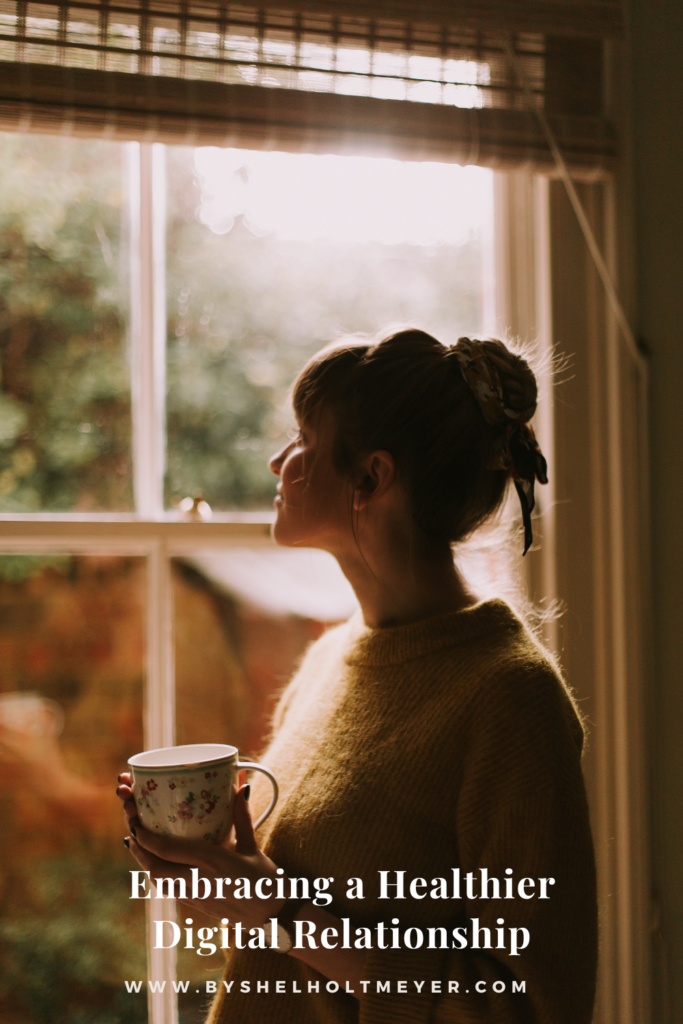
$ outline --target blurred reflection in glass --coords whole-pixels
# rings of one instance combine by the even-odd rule
[[[0,854],[0,1016],[4,1024],[112,1024],[147,1021],[146,994],[128,995],[123,980],[146,978],[144,904],[130,901],[129,859],[121,842],[122,820],[112,783],[132,753],[142,749],[145,566],[142,558],[41,556],[0,556],[0,811],[5,838]]]
[[[171,506],[187,495],[202,495],[214,509],[269,509],[277,483],[267,467],[268,457],[281,446],[292,421],[286,390],[307,357],[342,332],[372,332],[391,323],[415,321],[445,342],[482,330],[484,293],[483,248],[491,230],[493,202],[492,172],[482,168],[377,159],[179,147],[167,149],[168,196],[167,227],[168,402],[167,415],[168,445],[166,499]]]
[[[0,379],[0,512],[127,510],[132,509],[130,379],[126,353],[126,323],[128,306],[128,248],[124,235],[123,144],[52,136],[0,133]]]
[[[257,756],[266,744],[270,715],[281,689],[288,682],[306,647],[330,624],[346,619],[356,608],[355,596],[332,556],[320,551],[264,547],[241,547],[228,551],[208,551],[174,562],[174,592],[177,743],[218,742],[234,744],[245,756]],[[205,980],[219,978],[225,961],[222,952],[207,957],[178,946],[177,978],[190,982],[187,994],[179,994],[180,1024],[203,1024],[207,1000],[196,995],[196,990],[205,991]],[[193,910],[194,929],[213,926],[214,922]]]

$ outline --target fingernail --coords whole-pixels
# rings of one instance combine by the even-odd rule
[[[117,787],[116,789],[116,793],[117,797],[119,795],[120,787]]]
[[[123,839],[123,843],[126,848],[126,849],[130,850],[130,847],[129,838],[127,837]]]
[[[135,828],[131,826],[131,827],[130,831],[134,838],[137,838],[137,836]]]
[[[244,794],[244,798],[246,802],[248,802],[250,797],[250,784],[245,785]]]
[[[117,780],[120,785],[121,782],[121,775],[118,775]]]

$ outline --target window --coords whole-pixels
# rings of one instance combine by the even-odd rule
[[[149,995],[154,1024],[200,1021],[206,997],[196,996],[223,961],[182,949],[146,949],[143,905],[128,901],[130,881],[112,780],[131,754],[142,748],[213,739],[258,752],[275,695],[306,644],[330,623],[347,617],[356,606],[353,594],[332,559],[321,553],[275,549],[268,538],[274,481],[265,464],[293,426],[286,393],[293,374],[314,350],[341,331],[373,331],[391,321],[417,321],[448,342],[493,320],[493,174],[485,169],[433,163],[125,143],[52,136],[1,135],[0,244],[3,250],[0,419],[0,650],[0,727],[7,743],[27,733],[33,741],[7,758],[14,775],[8,810],[17,840],[5,850],[5,964],[2,1011],[56,1022],[117,1011],[146,1020],[148,995],[125,992],[124,981],[167,978],[166,990]],[[40,980],[29,998],[11,979],[33,975],[36,935],[41,933]],[[154,919],[173,918],[166,900],[149,911]],[[177,1002],[171,979],[192,980]]]
[[[554,446],[553,494],[546,503],[543,550],[524,559],[534,595],[560,598],[567,610],[554,631],[563,666],[594,727],[585,762],[596,831],[604,949],[596,1021],[648,1020],[650,923],[643,699],[647,669],[647,496],[645,376],[625,351],[562,184],[539,177],[555,171],[555,161],[508,58],[510,44],[578,187],[588,220],[623,295],[634,295],[629,148],[615,143],[631,136],[624,105],[624,18],[619,0],[501,0],[496,4],[394,4],[390,21],[381,2],[282,0],[277,8],[210,0],[86,0],[3,1],[0,12],[0,128],[102,140],[114,152],[116,139],[252,147],[307,153],[361,153],[398,159],[458,161],[495,168],[496,244],[486,257],[485,322],[526,338],[540,337],[572,360],[540,427]],[[230,604],[219,612],[215,601],[239,585],[246,605],[265,600],[261,557],[269,558],[263,477],[250,475],[278,422],[275,399],[238,426],[233,450],[243,488],[215,498],[211,522],[184,520],[174,503],[186,488],[209,490],[212,472],[204,459],[200,480],[191,478],[189,453],[207,425],[195,421],[180,328],[208,316],[199,362],[226,359],[214,334],[221,312],[193,304],[185,282],[174,291],[165,258],[173,243],[163,191],[174,175],[174,154],[147,145],[118,152],[101,180],[125,163],[127,188],[109,196],[90,187],[90,206],[100,204],[101,239],[91,233],[82,251],[83,282],[100,300],[96,308],[58,287],[51,297],[48,279],[68,284],[78,247],[68,243],[47,259],[31,249],[32,268],[47,273],[41,307],[11,323],[20,370],[27,322],[42,324],[41,351],[66,330],[49,312],[83,310],[82,324],[106,337],[99,375],[84,374],[83,330],[55,350],[42,375],[43,413],[36,397],[0,403],[0,501],[0,521],[5,579],[19,608],[6,674],[13,688],[39,685],[38,669],[50,661],[26,639],[66,579],[137,580],[148,615],[141,618],[147,686],[136,716],[144,718],[148,747],[171,741],[182,658],[169,636],[179,579],[207,621],[218,615],[226,650]],[[318,563],[313,570],[283,568],[267,599],[272,612],[295,603],[301,619],[310,612],[310,576],[327,579]],[[242,376],[258,392],[277,365],[266,345]],[[346,600],[331,577],[315,602],[331,621]],[[177,1019],[171,991],[150,997],[154,1021]],[[68,373],[68,389],[52,388],[56,366]],[[123,254],[115,274],[107,272],[107,242],[112,262]],[[23,295],[21,276],[12,281],[15,300]],[[164,953],[153,974],[172,969]],[[221,369],[203,378],[219,389]],[[220,576],[206,589],[220,552]],[[34,211],[52,196],[50,181]],[[169,460],[161,444],[166,420]],[[119,299],[105,296],[107,278]]]

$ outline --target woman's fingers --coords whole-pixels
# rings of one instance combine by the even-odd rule
[[[195,869],[199,869],[199,877],[208,880],[212,890],[217,879],[228,884],[238,873],[255,882],[260,878],[276,879],[277,866],[257,847],[245,792],[243,787],[236,795],[234,804],[235,844],[228,849],[203,840],[190,840],[172,836],[163,836],[136,825],[135,834],[125,841],[139,866],[149,873],[152,881],[159,879],[181,879],[185,884],[185,898],[211,916],[220,917],[227,912],[229,917],[240,919],[246,927],[259,926],[272,914],[273,905],[282,904],[274,896],[260,897],[246,903],[217,886],[215,894],[205,893],[198,905],[190,895],[193,878],[197,877]]]
[[[256,842],[250,810],[248,802],[249,786],[245,786],[240,789],[235,798],[233,816],[233,822],[235,830],[235,841],[234,852],[247,856],[254,855],[259,850]]]
[[[117,787],[116,792],[117,797],[125,803],[127,801],[133,799],[133,791],[128,785],[122,784]]]
[[[136,827],[139,823],[137,815],[137,807],[131,789],[127,785],[123,784],[116,789],[116,794],[123,803],[124,819],[125,825],[129,831],[132,827]]]
[[[131,778],[130,773],[125,772],[118,775],[118,785],[116,789],[116,795],[124,802],[132,798],[133,794]]]
[[[139,825],[135,826],[137,844],[154,856],[164,861],[176,864],[184,864],[211,869],[216,858],[215,854],[220,849],[205,840],[192,840],[171,836],[165,836],[146,830]]]
[[[127,801],[123,808],[124,812],[124,820],[126,828],[130,831],[134,828],[141,826],[137,813],[137,809],[134,801]]]
[[[132,835],[129,839],[129,849],[134,858],[145,871],[149,871],[152,880],[168,877],[169,869],[168,861],[157,856],[140,844]],[[188,886],[191,882],[190,869],[185,867],[173,867],[173,878],[183,879]]]

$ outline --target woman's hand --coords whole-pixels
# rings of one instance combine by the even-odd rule
[[[223,847],[201,840],[190,840],[160,836],[144,829],[139,821],[130,783],[130,774],[120,775],[117,794],[123,802],[126,825],[131,834],[127,841],[130,851],[142,868],[149,872],[152,882],[158,878],[184,878],[187,892],[191,891],[191,868],[198,868],[200,877],[206,877],[211,883],[212,895],[205,900],[184,899],[179,901],[214,918],[227,918],[232,926],[238,921],[247,929],[262,926],[272,917],[276,917],[286,900],[274,897],[235,900],[231,895],[220,898],[215,896],[217,878],[247,878],[253,886],[260,877],[274,880],[278,878],[276,865],[257,846],[247,800],[247,787],[242,787],[236,795],[233,816],[235,838]],[[293,948],[289,954],[304,962],[324,976],[336,981],[351,993],[358,994],[363,976],[366,954],[363,950],[315,948]],[[341,931],[342,922],[323,908],[308,904],[295,916],[313,920],[319,932],[329,926]]]
[[[205,841],[162,836],[144,829],[139,821],[130,783],[130,775],[121,774],[117,794],[124,803],[124,814],[129,831],[128,844],[131,853],[142,869],[149,872],[152,884],[159,878],[179,878],[185,880],[187,893],[191,892],[191,868],[198,868],[200,878],[207,878],[211,885],[211,895],[204,899],[181,899],[182,903],[218,919],[227,918],[232,925],[239,920],[246,929],[261,926],[276,914],[286,900],[275,896],[275,881],[278,877],[276,865],[257,846],[247,799],[249,786],[242,786],[236,795],[233,812],[234,838],[224,847]],[[251,883],[251,899],[235,899],[232,894],[236,878],[245,878]],[[270,878],[273,895],[261,899],[254,894],[254,884],[260,878]],[[232,879],[232,883],[225,883],[222,897],[216,896],[216,879]]]

